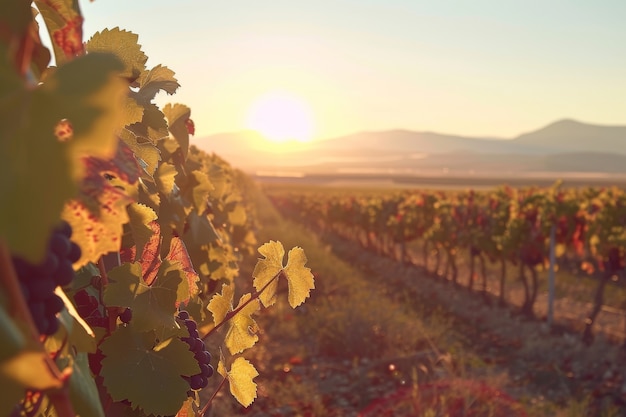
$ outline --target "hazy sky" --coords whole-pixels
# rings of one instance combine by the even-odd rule
[[[174,101],[190,105],[198,136],[244,129],[246,113],[257,96],[275,90],[289,91],[312,106],[316,137],[332,137],[357,131],[401,128],[481,136],[511,137],[565,117],[598,124],[626,124],[626,0],[307,0],[227,0],[98,0],[81,3],[85,19],[85,38],[103,28],[117,26],[137,33],[152,66],[161,63],[173,68],[182,87],[174,97],[159,97],[159,103]]]

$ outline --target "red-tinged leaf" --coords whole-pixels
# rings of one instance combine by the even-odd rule
[[[175,262],[179,262],[186,278],[186,286],[184,281],[178,288],[177,307],[181,303],[185,304],[198,293],[198,288],[197,283],[199,280],[199,276],[195,270],[184,243],[180,237],[173,237],[170,244],[170,251],[165,259]]]
[[[82,256],[74,266],[77,268],[83,266],[89,262],[97,262],[100,257],[106,253],[119,251],[121,245],[122,225],[128,221],[128,216],[125,208],[131,201],[121,192],[113,187],[104,187],[97,199],[91,201],[99,206],[99,216],[95,215],[92,211],[93,207],[88,207],[83,200],[70,200],[65,206],[61,217],[73,227],[72,240],[81,247]]]
[[[185,121],[185,124],[187,128],[188,133],[191,135],[195,135],[195,124],[192,119],[191,120],[190,118]]]
[[[119,141],[116,153],[113,159],[106,160],[90,157],[86,159],[87,172],[86,177],[87,180],[99,179],[103,178],[103,174],[107,174],[116,178],[128,184],[133,184],[137,182],[141,174],[141,169],[133,152],[129,146],[124,141]]]
[[[46,22],[46,26],[50,35],[55,53],[56,60],[58,64],[71,60],[74,56],[84,55],[83,34],[83,30],[82,25],[84,20],[80,12],[78,2],[71,0],[35,0],[35,3],[40,11]]]
[[[146,244],[141,255],[137,260],[142,265],[142,275],[145,282],[149,285],[155,280],[161,263],[160,250],[161,242],[160,225],[156,220],[150,223],[151,230],[153,230],[153,234],[149,241]]]

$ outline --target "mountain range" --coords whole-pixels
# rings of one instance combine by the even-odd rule
[[[344,173],[373,173],[431,175],[538,175],[542,173],[558,175],[593,175],[626,174],[626,126],[606,126],[589,124],[565,118],[541,128],[509,139],[467,137],[429,132],[398,130],[371,132],[362,132],[340,137],[284,146],[287,150],[281,151],[278,144],[270,144],[257,133],[249,131],[219,134],[192,140],[194,144],[200,148],[220,155],[236,167],[248,172],[315,173],[339,174]]]

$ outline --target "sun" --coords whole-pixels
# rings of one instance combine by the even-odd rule
[[[313,120],[312,111],[305,101],[290,93],[274,91],[260,96],[252,103],[247,113],[246,124],[247,128],[258,132],[268,140],[277,143],[281,143],[289,141],[307,142],[311,140],[313,135]]]

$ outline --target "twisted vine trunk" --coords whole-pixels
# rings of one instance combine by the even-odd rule
[[[585,322],[585,328],[583,333],[582,340],[586,345],[591,345],[595,338],[592,330],[598,315],[601,311],[604,299],[604,290],[607,284],[610,280],[613,274],[611,271],[606,271],[601,277],[594,296],[594,304],[592,309]]]
[[[484,296],[486,300],[489,300],[487,289],[487,277],[486,264],[485,259],[483,254],[482,253],[479,255],[480,269],[481,273],[482,289],[483,296]]]
[[[469,272],[469,279],[467,287],[469,291],[473,291],[474,280],[475,274],[475,260],[474,251],[472,247],[470,247],[469,250],[470,255]]]
[[[507,270],[506,266],[506,262],[504,258],[502,258],[501,261],[501,272],[500,279],[499,298],[499,302],[501,306],[507,305],[506,304],[505,290],[506,274]]]

